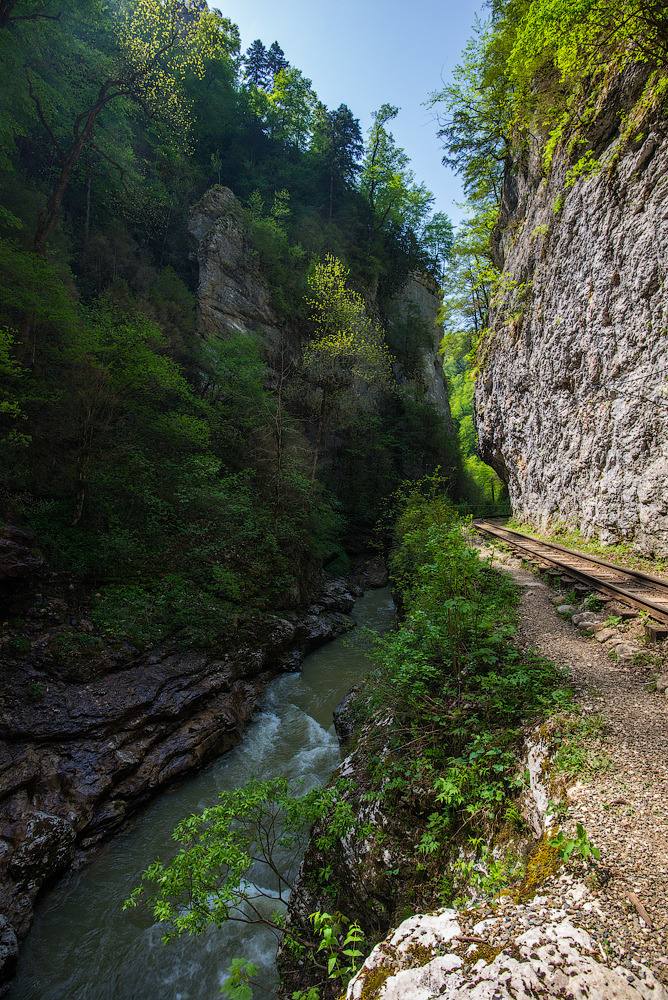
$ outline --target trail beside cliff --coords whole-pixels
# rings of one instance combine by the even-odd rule
[[[596,938],[609,940],[611,952],[630,967],[639,959],[668,983],[668,820],[662,806],[668,799],[668,698],[650,690],[656,669],[642,661],[642,651],[627,661],[612,659],[604,644],[583,636],[573,624],[556,614],[551,588],[520,567],[519,562],[509,555],[495,556],[495,564],[511,573],[522,591],[518,641],[569,668],[581,711],[601,714],[606,727],[600,739],[587,748],[591,759],[585,774],[568,789],[569,818],[582,823],[591,842],[601,850],[602,861],[611,873],[606,885],[593,884],[594,907],[580,913],[581,921]],[[649,925],[639,915],[637,903],[645,909],[650,919]]]

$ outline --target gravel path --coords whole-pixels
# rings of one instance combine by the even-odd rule
[[[579,920],[601,944],[607,953],[631,969],[639,963],[649,967],[661,981],[668,983],[668,697],[647,690],[656,674],[665,670],[658,656],[656,664],[646,653],[628,662],[613,661],[605,647],[556,613],[553,589],[522,568],[517,559],[495,553],[495,564],[511,573],[521,589],[519,641],[568,668],[576,691],[576,699],[582,710],[601,714],[608,725],[593,749],[595,765],[568,788],[568,818],[583,823],[590,841],[601,850],[601,863],[611,874],[605,885],[590,877],[591,898],[595,905],[579,911]],[[642,652],[637,642],[640,624],[629,623],[624,638]]]

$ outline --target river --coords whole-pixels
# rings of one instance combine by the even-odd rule
[[[253,961],[262,969],[257,979],[268,988],[275,980],[275,938],[268,930],[232,923],[195,938],[184,938],[162,946],[163,926],[152,923],[146,911],[122,911],[122,905],[147,865],[157,857],[165,859],[173,854],[172,830],[182,817],[216,803],[217,793],[241,786],[252,777],[262,779],[277,776],[303,780],[307,787],[326,782],[341,758],[332,722],[333,708],[370,666],[359,628],[317,650],[305,659],[301,673],[282,675],[270,684],[263,707],[238,746],[207,769],[168,792],[144,810],[133,828],[104,847],[91,863],[63,878],[38,906],[32,931],[21,951],[18,973],[6,1000],[215,1000],[232,959],[242,957]],[[379,633],[389,629],[395,617],[389,588],[369,592],[357,601],[352,614],[358,624]]]

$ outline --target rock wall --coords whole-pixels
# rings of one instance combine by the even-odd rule
[[[586,136],[602,168],[572,179],[568,174],[584,147],[557,150],[547,178],[541,175],[541,151],[532,144],[525,158],[506,179],[495,250],[503,269],[501,289],[490,315],[491,338],[476,389],[475,412],[482,457],[507,482],[514,514],[541,526],[562,521],[606,543],[628,541],[641,553],[668,556],[668,151],[668,141],[661,120],[646,123],[630,143],[619,136],[619,111],[632,108],[643,88],[648,70],[635,68],[613,84]]]
[[[188,227],[188,238],[191,256],[196,260],[199,274],[198,288],[199,330],[205,340],[226,335],[242,330],[259,334],[269,362],[278,362],[285,347],[296,359],[300,353],[300,332],[281,323],[272,305],[270,293],[257,266],[246,232],[242,206],[230,189],[215,184],[192,209]],[[414,386],[438,411],[452,428],[445,376],[437,352],[443,332],[436,319],[441,302],[437,284],[429,274],[412,274],[392,303],[392,316],[387,323],[402,322],[409,315],[416,317],[426,331],[424,342],[418,345],[416,370],[408,375],[399,372],[401,380]],[[369,308],[376,309],[375,298]]]
[[[200,333],[205,339],[222,336],[242,330],[261,334],[264,342],[270,348],[279,344],[282,336],[279,320],[272,306],[270,294],[258,270],[246,233],[242,206],[229,188],[214,185],[192,209],[187,230],[191,254],[197,262],[199,272],[198,297]]]
[[[441,304],[441,298],[438,286],[432,276],[426,273],[413,273],[395,298],[393,304],[395,309],[394,322],[405,322],[414,316],[422,324],[425,334],[424,342],[419,345],[416,369],[409,379],[415,386],[423,391],[425,401],[429,402],[443,416],[450,431],[454,433],[449,403],[447,383],[441,360],[438,351],[443,335],[443,329],[438,317]],[[390,327],[394,324],[390,319]]]

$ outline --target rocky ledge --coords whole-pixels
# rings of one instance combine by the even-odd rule
[[[528,1000],[532,998],[589,998],[593,1000],[668,1000],[668,992],[646,967],[637,962],[634,971],[609,959],[600,942],[593,939],[587,931],[577,925],[576,907],[592,905],[586,885],[562,885],[564,906],[549,906],[547,897],[537,897],[527,905],[501,905],[486,919],[450,908],[410,917],[376,947],[347,987],[346,1000],[433,1000]]]
[[[282,671],[295,670],[306,653],[354,626],[347,614],[356,600],[342,580],[324,584],[316,603],[300,613],[260,617],[244,622],[230,638],[229,648],[213,653],[154,650],[87,684],[51,679],[34,702],[25,698],[26,684],[18,666],[0,677],[0,911],[0,965],[6,956],[4,973],[0,967],[0,984],[11,977],[16,960],[16,941],[30,929],[35,899],[40,889],[70,866],[82,860],[91,848],[120,829],[130,815],[161,789],[237,745],[269,681]]]

